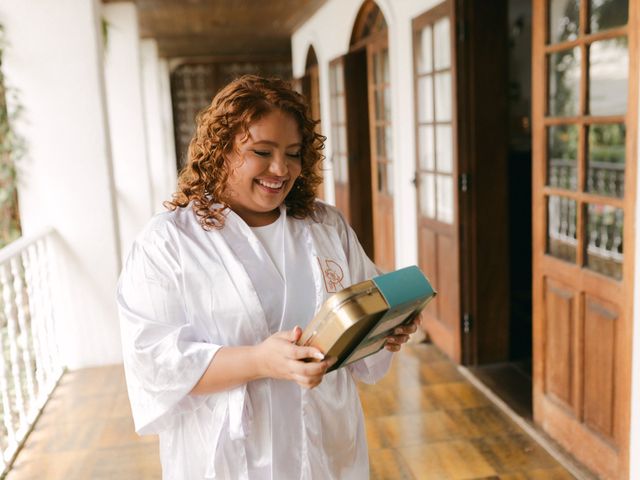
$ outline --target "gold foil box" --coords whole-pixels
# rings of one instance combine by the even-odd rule
[[[326,355],[338,359],[330,370],[336,369],[375,353],[384,347],[387,338],[397,326],[411,322],[436,294],[428,280],[417,267],[412,266],[379,276],[369,280],[355,284],[329,297],[303,332],[298,344],[314,346]]]

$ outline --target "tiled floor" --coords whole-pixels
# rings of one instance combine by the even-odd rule
[[[423,344],[408,347],[396,357],[391,372],[377,385],[360,387],[367,423],[371,462],[371,477],[375,479],[569,479],[573,477],[461,376],[455,367],[432,346]],[[64,376],[7,477],[11,480],[37,479],[56,480],[132,480],[159,479],[161,475],[156,437],[138,437],[133,430],[121,366],[115,366],[70,372]]]

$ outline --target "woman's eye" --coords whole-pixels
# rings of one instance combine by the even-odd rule
[[[266,157],[270,155],[270,152],[268,151],[257,150],[253,150],[253,152],[257,155],[262,157]]]
[[[297,152],[293,153],[287,153],[287,157],[288,156],[292,158],[299,159],[301,158],[301,152]]]

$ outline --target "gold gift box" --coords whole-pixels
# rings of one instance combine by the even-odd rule
[[[314,318],[304,330],[297,344],[316,347],[327,356],[338,359],[330,370],[336,369],[375,353],[385,346],[386,340],[396,327],[410,323],[436,294],[427,279],[416,266],[403,269],[352,285],[328,298]]]

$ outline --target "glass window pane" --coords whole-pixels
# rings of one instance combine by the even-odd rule
[[[416,55],[417,59],[417,68],[418,74],[428,73],[432,71],[433,66],[432,51],[432,31],[431,26],[427,26],[420,31],[418,35],[418,39],[416,47],[417,49]]]
[[[419,204],[420,214],[429,218],[435,218],[436,209],[435,198],[435,176],[432,174],[426,173],[428,174],[421,174],[419,182]]]
[[[587,210],[587,221],[585,267],[607,276],[620,280],[622,276],[623,250],[623,210],[615,207],[598,204],[589,204]]]
[[[436,155],[437,171],[441,173],[452,173],[453,161],[453,153],[452,130],[451,125],[436,125]]]
[[[384,143],[385,137],[384,127],[378,126],[376,129],[376,156],[379,158],[385,156],[385,147]]]
[[[386,171],[384,167],[385,166],[378,163],[377,174],[377,184],[378,192],[385,192],[386,190]]]
[[[620,37],[613,39],[600,41],[592,43],[588,49],[589,61],[589,114],[594,115],[610,115],[625,114],[627,109],[628,73],[629,66],[627,37]]]
[[[331,134],[332,149],[334,153],[334,154],[340,151],[339,125],[338,127],[336,124],[332,125]]]
[[[338,130],[339,141],[340,151],[342,153],[347,153],[346,127],[343,125],[341,125]]]
[[[344,63],[341,62],[337,63],[336,73],[337,77],[337,92],[341,94],[344,92],[344,75],[343,64]]]
[[[577,190],[577,166],[578,134],[579,130],[577,125],[561,125],[548,127],[547,132],[548,145],[547,174],[547,185],[572,190]]]
[[[391,117],[391,95],[390,88],[386,86],[383,90],[384,94],[383,99],[384,99],[383,103],[384,107],[384,119],[388,121],[390,121]]]
[[[342,123],[346,123],[345,102],[344,97],[340,96],[337,100],[338,110],[337,108],[338,116],[338,122]]]
[[[331,120],[332,124],[335,124],[338,120],[337,115],[338,117],[337,107],[338,98],[332,96],[330,100],[330,112]]]
[[[338,93],[337,90],[337,77],[336,66],[335,64],[330,66],[330,89],[331,95],[334,95]]]
[[[392,163],[388,163],[386,164],[386,168],[387,186],[386,184],[388,194],[392,195],[394,190],[393,187],[393,165]]]
[[[451,81],[451,75],[449,71],[445,73],[440,73],[435,75],[435,88],[436,110],[436,116],[435,114],[436,121],[450,121],[451,119],[452,102]]]
[[[376,120],[384,120],[384,95],[385,93],[383,89],[379,90],[375,90],[375,100]]]
[[[593,193],[620,198],[624,198],[625,158],[625,142],[626,130],[624,124],[611,124],[607,125],[591,125],[588,130],[588,145],[586,190]]]
[[[381,77],[385,83],[389,83],[390,81],[389,58],[388,50],[384,49],[381,53],[381,63],[382,73]]]
[[[436,216],[438,220],[445,223],[452,224],[454,220],[453,210],[454,212],[453,185],[453,180],[451,176],[447,175],[437,175],[436,179],[437,207],[437,212]]]
[[[433,171],[435,170],[434,153],[434,127],[429,125],[430,126],[420,126],[418,131],[419,133],[419,165],[421,169]]]
[[[549,35],[550,43],[556,43],[576,39],[579,32],[579,0],[549,0]]]
[[[576,46],[575,48],[561,51],[548,55],[549,69],[549,98],[548,111],[551,116],[573,116],[578,114],[579,110],[580,75],[581,65],[580,67],[581,56],[580,49]]]
[[[333,155],[332,160],[332,166],[334,174],[334,180],[337,182],[342,182],[341,176],[340,159],[340,155],[336,153],[336,154]]]
[[[625,25],[628,20],[628,0],[590,0],[590,32],[593,33],[603,30]]]
[[[372,66],[373,80],[375,84],[379,83],[379,59],[378,52],[373,52],[371,56],[372,62]]]
[[[347,183],[349,179],[348,168],[348,158],[345,154],[341,154],[340,156],[341,174],[341,178],[344,183]]]
[[[434,25],[434,69],[443,69],[451,67],[451,56],[450,21],[448,16],[437,21]]]
[[[433,121],[433,111],[434,107],[433,102],[433,95],[432,76],[427,76],[418,79],[418,121],[422,123]]]
[[[393,157],[392,148],[393,144],[391,136],[392,136],[392,130],[389,124],[384,128],[385,134],[385,153],[387,161],[391,161]]]
[[[576,204],[575,200],[557,196],[549,196],[547,206],[548,221],[547,244],[547,253],[560,259],[575,263],[576,259],[576,247],[577,243],[576,230]]]

